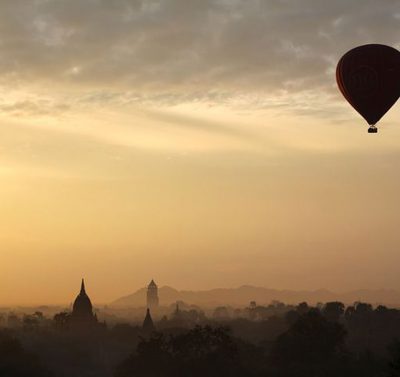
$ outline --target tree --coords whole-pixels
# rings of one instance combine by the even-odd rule
[[[389,347],[389,351],[391,355],[391,359],[389,363],[390,372],[389,373],[388,377],[400,377],[400,341],[396,339]]]
[[[297,312],[301,315],[307,313],[310,309],[310,308],[307,303],[308,302],[303,302],[299,304],[296,309],[297,309]]]
[[[132,355],[117,367],[115,375],[117,377],[126,377],[130,376],[145,377],[173,376],[173,360],[170,351],[170,346],[167,340],[162,334],[155,334],[150,338],[141,340],[137,347],[136,354]]]
[[[25,331],[32,331],[37,329],[39,325],[39,321],[37,317],[34,315],[24,315],[23,318],[23,327]]]
[[[69,313],[64,311],[65,312],[62,312],[55,314],[53,319],[54,321],[55,327],[58,329],[64,330],[64,329],[68,328],[69,321],[70,319],[70,315]]]
[[[311,363],[325,360],[337,353],[343,346],[346,333],[345,329],[340,324],[327,321],[318,310],[310,310],[309,312],[300,316],[296,322],[284,333],[278,337],[274,344],[271,352],[271,356],[274,361],[278,363],[285,363],[295,361],[307,362]]]
[[[230,317],[228,309],[226,306],[220,306],[216,308],[215,309],[213,314],[213,318],[218,319],[229,319]]]
[[[297,321],[300,316],[300,314],[295,310],[291,310],[287,312],[285,316],[285,321],[286,321],[288,325],[292,325]]]
[[[42,366],[36,356],[25,351],[20,342],[6,331],[2,331],[0,334],[0,376],[11,377],[49,377],[50,373]]]
[[[171,336],[167,339],[161,334],[154,335],[148,340],[143,339],[138,345],[136,354],[132,355],[118,367],[115,376],[120,377],[136,376],[141,377],[155,376],[176,377],[205,377],[246,376],[244,369],[241,365],[237,346],[230,335],[228,329],[221,327],[213,328],[209,326],[198,326],[180,335]]]
[[[330,321],[332,321],[336,322],[341,318],[344,313],[344,309],[345,307],[343,303],[335,301],[336,302],[329,302],[323,307],[322,312],[325,317],[326,318]]]

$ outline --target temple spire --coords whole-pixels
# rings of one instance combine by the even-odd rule
[[[81,288],[80,294],[86,294],[85,289],[84,279],[82,277]]]
[[[155,330],[155,327],[150,313],[150,309],[148,307],[146,313],[146,314],[142,327],[143,332],[149,334]]]

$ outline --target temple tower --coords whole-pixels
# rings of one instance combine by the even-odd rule
[[[147,309],[146,315],[142,326],[142,333],[145,334],[151,334],[155,329],[155,327],[152,318],[151,319],[150,309]]]
[[[82,279],[80,292],[76,298],[73,305],[73,309],[71,315],[71,323],[74,327],[76,325],[80,327],[85,327],[97,323],[97,316],[93,312],[93,308],[90,299],[86,293],[85,288],[84,279]]]
[[[153,279],[151,281],[147,288],[147,308],[151,309],[153,312],[153,310],[158,308],[159,303],[158,292],[158,288]]]

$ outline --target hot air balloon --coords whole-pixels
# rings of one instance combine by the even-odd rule
[[[396,49],[385,45],[377,44],[369,44],[354,48],[346,53],[340,60],[337,66],[336,75],[337,83],[341,92],[346,99],[361,116],[367,121],[370,126],[368,130],[369,133],[376,133],[377,129],[376,124],[383,116],[395,103],[400,95],[400,52]]]

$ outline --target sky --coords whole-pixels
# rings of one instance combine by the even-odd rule
[[[379,134],[368,134],[366,122],[349,106],[336,87],[335,72],[337,62],[347,50],[366,43],[383,43],[400,49],[400,10],[395,0],[102,0],[7,0],[0,2],[0,305],[70,303],[79,291],[81,277],[85,277],[87,292],[95,303],[106,303],[143,287],[153,278],[160,286],[167,285],[180,289],[205,289],[248,284],[280,289],[329,289],[339,292],[362,288],[400,289],[400,234],[398,230],[400,205],[400,107],[395,105],[380,123]]]

